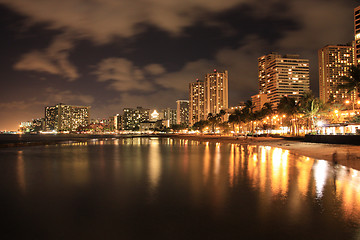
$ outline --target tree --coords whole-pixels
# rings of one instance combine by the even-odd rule
[[[197,130],[201,132],[203,132],[203,129],[208,125],[208,121],[204,120],[201,120],[195,123],[194,124],[192,127],[193,130]]]
[[[360,67],[358,66],[352,65],[349,70],[349,74],[350,75],[341,77],[340,80],[345,81],[337,87],[340,89],[346,89],[348,94],[349,93],[354,92],[355,95],[357,93],[360,98],[360,91],[359,93],[360,87]]]
[[[264,118],[264,117],[272,114],[273,112],[272,106],[271,103],[267,102],[263,105],[262,109],[258,112],[258,118]]]
[[[294,135],[296,135],[297,131],[297,122],[298,106],[294,98],[284,97],[280,100],[280,102],[277,108],[279,113],[283,113],[291,117],[290,121],[291,133]]]
[[[253,113],[253,108],[256,106],[254,106],[252,101],[251,100],[247,100],[245,103],[245,108],[243,109],[249,111],[249,113]]]
[[[235,112],[230,115],[228,121],[233,126],[233,130],[235,133],[235,125],[238,125],[239,126],[241,122],[241,118],[242,112],[240,110],[236,109]]]
[[[298,105],[299,105],[299,112],[303,114],[304,114],[304,119],[306,119],[307,125],[307,127],[311,129],[312,131],[315,126],[315,119],[316,117],[320,112],[323,106],[323,105],[320,100],[313,95],[311,91],[309,91],[304,94],[301,98]]]
[[[215,128],[218,123],[220,123],[221,119],[220,121],[220,116],[219,114],[215,114],[215,115],[211,113],[209,113],[207,117],[207,120],[211,127],[211,131],[214,133],[215,132]]]

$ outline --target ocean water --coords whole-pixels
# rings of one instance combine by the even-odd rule
[[[291,154],[289,151],[271,147],[231,144],[212,143],[162,138],[136,138],[126,139],[90,140],[86,142],[41,146],[0,148],[0,195],[2,228],[0,239],[360,239],[360,172],[339,165],[335,166],[326,161]]]

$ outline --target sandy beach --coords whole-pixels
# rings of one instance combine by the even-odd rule
[[[244,144],[277,147],[288,150],[292,153],[297,155],[301,155],[317,159],[325,160],[333,162],[333,155],[336,151],[336,157],[338,164],[353,168],[360,171],[360,146],[351,145],[335,144],[313,143],[306,142],[294,140],[287,140],[282,138],[262,137],[230,137],[226,136],[206,135],[176,135],[172,138],[182,138],[191,140],[202,141],[206,141],[226,143]]]

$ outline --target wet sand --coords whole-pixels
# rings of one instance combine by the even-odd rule
[[[174,135],[170,137],[176,138],[180,138],[199,141],[204,141],[226,143],[244,144],[276,147],[288,150],[293,154],[305,156],[317,159],[325,160],[329,161],[333,164],[333,155],[336,151],[336,160],[338,164],[353,168],[360,171],[360,146],[351,145],[335,144],[313,143],[305,142],[298,140],[289,140],[281,138],[263,137],[236,137],[204,135]]]

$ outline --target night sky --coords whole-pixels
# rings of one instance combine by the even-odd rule
[[[318,77],[317,50],[328,44],[344,44],[353,40],[353,8],[360,5],[360,1],[348,0],[162,0],[0,0],[0,23],[1,41],[0,68],[1,89],[0,100],[0,130],[17,130],[19,122],[44,117],[44,107],[60,103],[91,106],[91,118],[105,118],[117,113],[122,113],[122,108],[140,106],[159,109],[167,107],[175,108],[175,101],[179,99],[188,99],[188,83],[198,78],[203,79],[206,73],[216,69],[229,71],[229,100],[231,106],[248,99],[258,91],[257,66],[257,58],[271,52],[298,54],[303,58],[310,58],[311,80],[311,89],[318,96]]]

